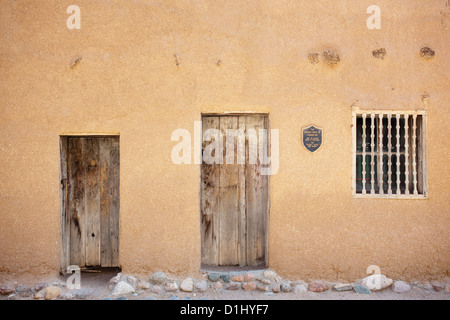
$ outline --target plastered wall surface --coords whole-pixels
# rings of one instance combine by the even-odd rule
[[[450,70],[448,66],[450,14],[449,1],[420,0],[376,1],[381,10],[381,30],[369,30],[366,25],[368,7],[374,1],[216,1],[143,1],[14,1],[0,0],[0,271],[3,277],[52,274],[59,272],[61,257],[61,224],[59,135],[98,133],[120,134],[120,262],[124,272],[143,274],[155,271],[195,275],[200,272],[200,165],[174,165],[171,160],[171,150],[177,144],[169,139],[174,129],[185,128],[194,133],[194,121],[200,121],[202,113],[234,111],[268,113],[271,129],[279,129],[280,169],[270,180],[269,267],[286,276],[305,279],[351,280],[364,277],[367,266],[375,264],[389,277],[409,280],[446,277],[450,263],[448,135]],[[353,199],[352,194],[352,105],[365,109],[426,109],[427,113],[428,199],[421,200]],[[301,127],[314,124],[324,129],[324,144],[318,152],[310,153],[301,144]],[[74,3],[81,8],[81,30],[68,30],[66,8]],[[331,68],[323,62],[323,51],[335,51],[340,57],[339,65]],[[437,54],[430,60],[420,57],[420,48],[431,47]],[[387,53],[384,59],[373,58],[372,51],[385,47]],[[310,53],[319,53],[319,63],[313,64],[307,59]],[[71,62],[80,57],[79,64],[71,69]]]

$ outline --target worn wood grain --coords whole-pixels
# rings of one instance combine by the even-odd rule
[[[85,195],[84,181],[85,169],[83,165],[83,146],[86,139],[80,138],[69,138],[68,142],[69,166],[69,201],[68,201],[70,221],[70,264],[80,266],[85,266],[86,260],[85,256],[86,250],[85,244],[86,236],[85,205]]]
[[[220,251],[219,265],[239,265],[238,244],[239,208],[238,177],[238,167],[235,160],[237,145],[234,141],[233,134],[229,133],[227,138],[227,130],[232,130],[237,129],[238,123],[238,117],[230,117],[220,117],[220,130],[224,139],[223,146],[223,158],[228,160],[220,166],[219,199],[220,239]]]
[[[119,215],[120,209],[119,186],[120,165],[119,152],[119,137],[67,137],[67,154],[61,157],[67,157],[67,167],[68,186],[66,206],[70,218],[68,224],[69,233],[62,237],[67,239],[68,244],[64,253],[67,257],[63,264],[77,265],[81,267],[119,267]]]
[[[220,129],[223,136],[223,165],[202,163],[201,176],[201,226],[202,248],[202,263],[208,265],[229,265],[252,266],[262,265],[266,264],[267,248],[268,199],[268,176],[261,175],[261,165],[258,155],[258,143],[259,129],[268,129],[268,116],[258,115],[247,116],[236,115],[232,116],[203,116],[203,133],[209,129]],[[226,129],[242,129],[243,136],[238,135],[226,141]],[[244,161],[238,161],[238,150],[245,150]],[[203,150],[211,143],[203,141]],[[269,151],[269,139],[267,139],[266,147]]]
[[[201,234],[202,250],[201,255],[203,264],[210,265],[219,265],[219,243],[220,239],[219,198],[220,164],[208,164],[202,161],[201,170]],[[202,124],[202,154],[211,142],[206,140],[215,139],[208,135],[208,129],[219,129],[219,117],[204,117]]]

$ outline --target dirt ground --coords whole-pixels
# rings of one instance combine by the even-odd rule
[[[165,292],[159,295],[153,293],[149,290],[137,290],[137,295],[128,295],[124,297],[128,300],[141,300],[152,297],[158,300],[169,300],[170,297],[175,296],[181,300],[184,298],[189,298],[193,300],[295,300],[450,300],[450,293],[427,290],[414,286],[411,291],[404,293],[397,293],[388,288],[379,292],[373,292],[370,294],[359,294],[352,291],[343,292],[339,292],[332,290],[320,293],[309,292],[303,293],[267,293],[259,291],[247,291],[241,290],[231,291],[222,289],[218,291],[210,288],[204,293],[195,292],[189,293],[180,291],[172,293],[170,292]],[[111,296],[111,288],[110,279],[117,274],[114,272],[103,272],[99,273],[81,273],[81,289],[90,291],[90,295],[86,299],[88,300],[117,299],[120,297]],[[0,296],[0,300],[32,300],[34,297],[21,297],[16,295],[11,297],[6,296]],[[46,282],[50,284],[55,281],[65,283],[68,276],[61,276],[57,279],[45,279],[40,282]],[[70,292],[70,289],[64,288],[62,292]]]

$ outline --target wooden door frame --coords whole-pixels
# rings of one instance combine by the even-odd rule
[[[202,131],[203,133],[203,117],[209,117],[234,116],[265,116],[267,119],[267,128],[269,143],[268,147],[271,151],[271,132],[270,113],[266,112],[256,112],[234,111],[227,111],[223,112],[202,112],[200,115],[200,141],[194,141],[202,146],[203,140]],[[267,268],[269,267],[269,236],[270,214],[270,183],[271,175],[268,175],[267,180],[267,198],[266,223],[264,233],[265,231],[265,256],[264,267]],[[201,218],[202,214],[202,167],[203,161],[202,148],[199,148],[198,152],[200,153],[201,164],[198,168],[199,180],[199,195],[198,199],[199,209],[198,215],[199,221],[199,229],[201,233],[202,227],[202,222]],[[200,259],[200,269],[205,268],[212,267],[207,265],[203,267],[202,259]],[[202,245],[201,234],[200,237],[200,257],[202,257]],[[249,268],[240,266],[236,268]]]
[[[73,134],[63,134],[59,136],[60,166],[60,200],[61,202],[60,213],[61,237],[60,274],[67,274],[67,269],[70,265],[70,216],[68,212],[68,190],[67,186],[68,178],[68,138],[106,138],[110,137],[119,138],[119,149],[120,147],[120,134],[105,134],[99,133],[93,134],[75,133]],[[119,214],[119,235],[120,233],[120,212]],[[119,253],[119,259],[120,257],[120,251]]]

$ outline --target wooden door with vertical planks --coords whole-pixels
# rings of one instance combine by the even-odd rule
[[[64,212],[66,216],[63,220],[63,240],[66,244],[64,248],[67,261],[66,265],[76,265],[82,268],[89,267],[119,267],[119,213],[120,209],[119,192],[119,175],[120,171],[119,156],[119,137],[66,137],[63,141],[63,154],[66,172],[63,172],[64,180],[68,182],[63,185],[66,199]]]
[[[202,264],[213,266],[249,266],[254,267],[266,265],[267,251],[268,198],[268,176],[261,174],[262,165],[260,156],[260,135],[263,129],[268,134],[268,120],[267,115],[228,115],[226,116],[203,116],[202,123],[203,141],[202,145],[203,161],[201,167],[201,228],[202,250]],[[205,154],[214,157],[215,162],[205,161]],[[269,138],[263,142],[265,150],[269,150]]]

